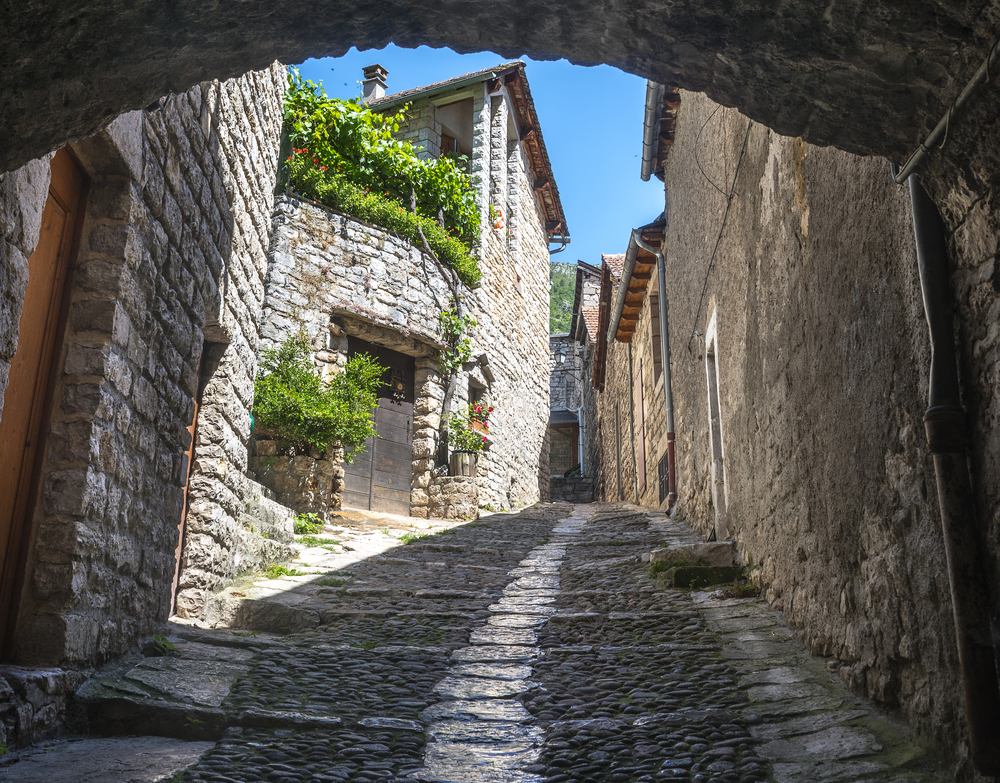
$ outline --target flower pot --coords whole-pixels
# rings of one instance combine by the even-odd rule
[[[450,475],[455,476],[461,476],[474,477],[476,474],[477,460],[477,453],[469,451],[455,451],[451,453],[450,462]]]
[[[488,430],[487,426],[482,422],[473,420],[471,423],[473,430],[480,432],[484,434],[488,434]]]

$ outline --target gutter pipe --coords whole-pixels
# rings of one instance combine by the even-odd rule
[[[921,144],[911,155],[903,166],[902,170],[893,172],[894,181],[898,184],[903,184],[912,173],[932,150],[931,146],[940,142],[939,147],[944,145],[952,119],[964,106],[980,86],[989,80],[990,73],[995,63],[1000,57],[1000,39],[994,44],[986,58],[972,78],[952,104],[945,115]]]
[[[973,765],[982,775],[1000,775],[1000,745],[997,741],[997,728],[1000,724],[1000,681],[997,668],[997,648],[991,628],[990,587],[974,503],[967,454],[966,416],[960,400],[958,368],[953,330],[952,296],[944,225],[937,208],[915,175],[908,175],[920,279],[926,317],[929,328],[932,355],[930,373],[929,405],[924,418],[929,450],[933,455],[961,672]],[[904,172],[897,173],[893,166],[894,178],[898,183]]]
[[[643,144],[641,168],[641,181],[649,181],[653,170],[656,148],[656,142],[659,136],[660,116],[664,86],[647,79],[643,133]]]
[[[623,272],[610,321],[610,325],[607,335],[608,343],[614,342],[618,329],[628,290],[635,265],[638,251],[638,246],[635,242],[634,232],[629,243],[623,268]]]
[[[670,358],[669,330],[667,316],[665,266],[665,261],[662,246],[657,249],[643,241],[638,232],[634,230],[632,235],[635,242],[639,247],[654,255],[657,260],[658,283],[659,289],[658,303],[661,334],[661,360],[664,376],[664,409],[666,418],[668,474],[668,513],[672,513],[675,509],[678,497],[676,489],[674,411],[673,407]]]

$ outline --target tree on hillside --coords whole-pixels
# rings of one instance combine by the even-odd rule
[[[550,335],[569,332],[572,316],[572,311],[575,294],[576,270],[576,264],[550,262]]]

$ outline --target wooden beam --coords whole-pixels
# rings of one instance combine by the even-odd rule
[[[534,181],[533,188],[535,191],[539,191],[551,186],[550,185],[550,181],[546,176],[542,178],[536,179]]]
[[[532,127],[528,127],[523,129],[519,137],[519,141],[525,141],[534,136],[536,130]]]

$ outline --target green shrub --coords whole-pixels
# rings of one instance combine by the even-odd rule
[[[480,282],[478,263],[469,250],[479,243],[480,217],[472,182],[462,162],[446,156],[435,160],[421,160],[412,146],[393,137],[406,110],[386,115],[375,112],[357,99],[348,101],[327,97],[321,87],[301,78],[295,70],[290,72],[284,107],[285,126],[292,145],[292,154],[284,161],[290,184],[302,195],[349,215],[385,228],[421,248],[420,229],[432,251],[470,286]],[[415,199],[416,211],[411,210],[411,198]]]
[[[311,347],[305,334],[299,333],[285,341],[279,348],[264,350],[255,386],[254,417],[258,429],[278,441],[284,447],[304,451],[309,447],[324,450],[332,443],[339,441],[343,448],[348,462],[367,439],[375,434],[371,413],[377,402],[377,391],[381,385],[381,376],[387,370],[367,354],[357,354],[349,359],[344,369],[325,382],[313,364]]]
[[[309,535],[318,532],[324,527],[324,523],[321,517],[315,513],[310,512],[297,515],[293,521],[294,534],[299,535]]]

